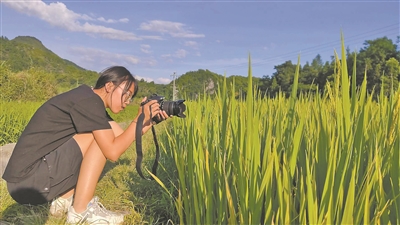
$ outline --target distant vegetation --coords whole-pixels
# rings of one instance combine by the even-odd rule
[[[42,101],[58,93],[68,90],[81,84],[94,85],[98,76],[97,72],[86,70],[71,62],[61,58],[48,49],[36,38],[27,36],[17,37],[11,40],[3,36],[0,40],[1,48],[0,60],[1,84],[0,88],[1,94],[1,100],[10,101]],[[368,82],[367,91],[378,93],[383,86],[388,95],[393,87],[397,87],[400,77],[400,53],[396,44],[385,36],[374,40],[367,40],[358,52],[352,52],[347,48],[347,60],[350,78],[355,70],[357,81],[356,85],[360,86],[365,74]],[[206,69],[199,69],[195,71],[188,71],[176,79],[177,98],[196,99],[205,94],[215,95],[217,89],[225,75],[221,75]],[[330,61],[323,62],[319,53],[313,60],[300,67],[298,93],[305,92],[323,93],[326,83],[333,83],[335,71],[339,70],[336,66],[333,55]],[[290,60],[274,67],[276,72],[253,79],[253,85],[259,89],[263,94],[273,97],[280,91],[288,96],[292,88],[296,65]],[[155,93],[164,96],[168,99],[172,99],[173,95],[172,82],[168,84],[157,84],[153,82],[147,82],[142,79],[139,83],[139,90],[138,97],[148,96]],[[237,98],[246,96],[247,86],[247,80],[245,76],[237,75],[229,75],[227,79],[228,87],[234,83]],[[233,89],[228,88],[228,93]],[[357,62],[354,66],[355,58]]]
[[[58,93],[68,90],[81,84],[94,85],[98,76],[97,72],[86,70],[71,62],[61,58],[44,46],[41,41],[33,37],[24,36],[20,36],[10,40],[4,36],[0,38],[1,49],[0,52],[1,73],[5,75],[1,77],[1,100],[9,101],[18,100],[44,100]],[[219,84],[223,79],[224,76],[212,72],[208,70],[199,69],[198,71],[190,71],[179,77],[176,81],[178,98],[196,98],[204,94],[214,94]],[[156,93],[164,96],[168,99],[172,99],[173,95],[172,83],[168,84],[157,84],[153,82],[147,82],[142,79],[139,82],[139,97],[149,96]],[[243,76],[232,76],[227,79],[231,81],[235,78],[236,89],[240,91],[247,85],[247,79]],[[45,89],[44,93],[36,93],[44,91],[39,89],[35,91],[36,85]],[[29,94],[16,94],[18,92],[30,90]],[[255,78],[254,82],[256,85],[259,78]]]
[[[215,95],[217,90],[218,86],[222,84],[224,76],[215,73],[208,70],[200,69],[196,71],[190,71],[180,76],[175,82],[177,93],[178,98],[192,99],[196,99],[205,94],[210,95]],[[160,84],[156,84],[153,82],[148,83],[143,80],[141,80],[139,84],[139,91],[138,96],[148,96],[155,93],[157,94],[164,95],[168,99],[173,99],[173,87],[172,83],[166,85]],[[246,89],[248,82],[247,77],[241,76],[231,76],[226,79],[229,84],[235,84],[235,89],[237,90],[236,95],[238,97],[245,94],[247,89]],[[260,78],[256,78],[252,81],[256,86],[259,82]]]
[[[0,61],[6,64],[10,72],[17,73],[23,71],[28,71],[33,69],[41,73],[46,73],[45,77],[48,79],[54,80],[60,90],[69,88],[78,84],[86,83],[87,84],[93,84],[97,79],[97,72],[86,70],[67,60],[63,59],[48,49],[37,39],[33,37],[17,37],[13,40],[9,40],[5,37],[1,37],[0,42],[1,47],[0,54]]]
[[[397,45],[391,40],[386,37],[364,41],[364,47],[358,52],[352,52],[347,48],[346,57],[349,71],[348,72],[350,77],[356,76],[356,86],[360,86],[363,81],[364,73],[368,82],[367,91],[371,93],[374,90],[377,94],[383,86],[388,95],[391,89],[397,88],[400,77],[400,52]],[[316,92],[323,93],[327,83],[333,84],[335,71],[339,71],[336,65],[334,55],[328,62],[323,62],[321,56],[317,55],[311,62],[307,62],[304,66],[300,67],[298,92]],[[296,65],[289,61],[283,63],[274,67],[276,71],[271,75],[264,76],[260,81],[260,89],[266,92],[271,96],[275,96],[280,91],[289,95],[292,87]],[[397,41],[399,44],[400,35]]]

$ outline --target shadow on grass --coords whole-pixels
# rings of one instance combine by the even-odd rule
[[[8,207],[1,213],[0,218],[0,225],[6,224],[21,225],[32,224],[39,225],[43,225],[47,223],[49,216],[49,204],[38,205],[36,206],[27,205],[23,205],[15,203]]]
[[[119,160],[116,162],[112,162],[107,160],[103,170],[100,176],[99,181],[110,171],[114,169],[118,164],[121,164],[121,160]]]

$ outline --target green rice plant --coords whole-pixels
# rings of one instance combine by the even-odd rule
[[[0,101],[0,142],[0,146],[9,143],[15,143],[21,134],[23,130],[36,110],[40,107],[41,103],[39,102],[8,102]]]
[[[299,62],[294,78],[291,97],[287,100],[281,92],[274,98],[265,98],[252,87],[252,75],[249,57],[248,87],[246,97],[236,101],[234,94],[228,95],[228,88],[235,94],[234,85],[228,87],[225,80],[220,86],[217,97],[212,99],[208,95],[187,104],[187,119],[174,120],[166,131],[166,135],[162,141],[165,151],[175,163],[175,169],[169,176],[175,189],[169,189],[167,181],[156,180],[174,200],[180,224],[375,224],[400,224],[400,210],[400,169],[399,162],[400,136],[399,132],[400,88],[388,98],[382,89],[378,100],[373,100],[373,95],[366,92],[366,75],[361,86],[356,88],[355,71],[350,77],[347,71],[344,42],[342,37],[341,59],[336,55],[335,82],[327,85],[324,95],[297,94],[297,82],[299,74]]]

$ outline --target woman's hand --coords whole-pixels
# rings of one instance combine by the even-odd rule
[[[153,117],[157,115],[161,112],[160,107],[160,106],[157,100],[151,100],[144,105],[139,108],[138,116],[139,115],[142,113],[144,113],[144,124],[151,124],[152,122],[152,117]],[[147,98],[145,98],[147,97],[143,98],[142,103],[145,102]]]
[[[158,123],[163,121],[171,117],[172,116],[170,116],[163,110],[161,110],[159,114],[156,116],[157,118]]]

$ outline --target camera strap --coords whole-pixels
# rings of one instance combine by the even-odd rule
[[[136,162],[136,169],[138,173],[143,179],[150,180],[154,180],[154,178],[153,177],[145,178],[143,174],[141,168],[142,161],[143,157],[142,146],[142,133],[144,118],[145,117],[144,112],[144,105],[142,108],[142,113],[139,115],[136,126],[136,151],[137,155]],[[155,143],[156,150],[156,154],[154,162],[152,168],[152,172],[155,176],[156,175],[160,154],[159,147],[158,143],[154,126],[152,126],[153,139]],[[151,109],[151,105],[150,108],[150,118],[152,118]]]

